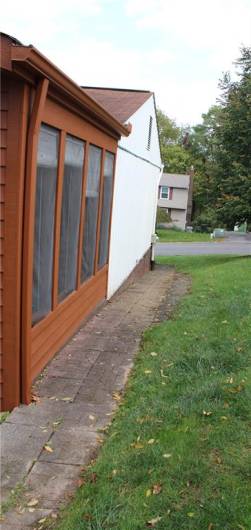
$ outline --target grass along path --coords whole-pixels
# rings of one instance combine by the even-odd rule
[[[192,233],[188,232],[171,229],[157,229],[156,232],[159,238],[159,242],[206,242],[211,241],[210,236],[210,234],[193,232]]]
[[[172,319],[152,327],[146,333],[128,385],[126,395],[107,434],[107,438],[96,462],[83,473],[84,484],[77,492],[75,498],[63,513],[57,530],[142,530],[147,527],[163,530],[251,530],[250,499],[250,414],[251,288],[251,258],[220,256],[163,258],[160,262],[175,265],[178,270],[193,276],[192,292],[183,299]]]

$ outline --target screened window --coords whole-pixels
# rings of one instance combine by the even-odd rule
[[[37,158],[36,188],[35,211],[34,246],[33,261],[33,280],[32,303],[32,318],[33,324],[37,322],[41,319],[51,310],[52,298],[53,251],[54,241],[55,198],[56,194],[58,155],[59,133],[55,130],[42,124],[40,131]]]
[[[114,158],[114,154],[107,152],[105,156],[104,173],[103,198],[101,220],[100,236],[99,247],[99,254],[98,267],[101,268],[107,263],[108,259],[109,228],[110,226],[110,218],[112,202],[113,178]]]
[[[168,199],[169,197],[169,190],[168,186],[161,186],[160,193],[160,198],[164,199]]]
[[[100,176],[101,162],[101,156],[102,150],[99,148],[91,145],[89,149],[88,164],[88,170],[85,203],[85,214],[83,242],[82,264],[81,273],[81,281],[84,281],[94,274],[95,254],[98,211],[99,197]]]
[[[58,294],[61,301],[63,299],[76,288],[77,259],[78,253],[79,226],[81,202],[83,165],[84,157],[84,142],[76,139],[68,135],[66,141],[62,197],[61,216],[60,251],[59,260]]]

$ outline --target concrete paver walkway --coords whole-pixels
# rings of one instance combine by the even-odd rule
[[[15,505],[4,516],[1,526],[3,530],[13,529],[42,528],[44,519],[49,516],[56,517],[56,511],[60,503],[66,501],[77,486],[81,468],[90,462],[96,455],[102,439],[99,429],[104,427],[110,422],[133,362],[133,358],[139,347],[142,331],[166,315],[176,301],[172,297],[167,298],[171,286],[177,276],[173,269],[161,267],[149,273],[126,290],[117,295],[91,318],[49,364],[34,386],[34,392],[38,397],[37,401],[28,406],[20,406],[13,411],[2,426],[2,489],[3,501],[16,500]],[[179,296],[186,292],[188,282],[176,281]]]

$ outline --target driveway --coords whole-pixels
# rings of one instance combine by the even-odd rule
[[[200,255],[216,254],[220,254],[251,255],[251,240],[244,238],[235,238],[230,237],[223,240],[225,241],[200,242],[186,243],[188,242],[170,243],[157,243],[155,251],[156,256]]]

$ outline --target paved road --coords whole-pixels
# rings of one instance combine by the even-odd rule
[[[222,254],[250,255],[251,255],[251,240],[237,240],[233,238],[233,239],[226,240],[218,242],[196,242],[192,243],[188,242],[178,243],[156,243],[155,256],[160,256],[193,255]]]

